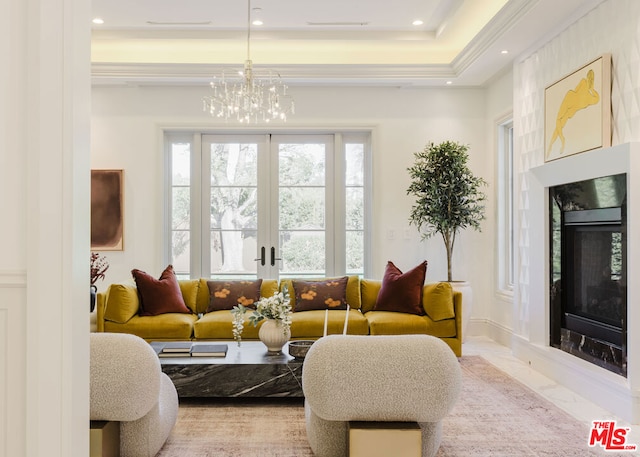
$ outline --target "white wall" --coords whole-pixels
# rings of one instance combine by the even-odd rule
[[[3,2],[0,18],[0,61],[4,62],[0,76],[0,207],[3,213],[0,228],[0,457],[85,457],[89,449],[88,305],[89,227],[89,153],[90,80],[89,75],[90,7],[89,1],[33,0],[26,2]]]
[[[387,260],[393,260],[402,270],[412,268],[425,258],[429,261],[427,280],[446,280],[446,259],[442,239],[435,238],[423,243],[412,226],[410,239],[403,238],[412,201],[405,193],[409,183],[407,169],[413,162],[413,153],[420,150],[430,141],[456,140],[470,145],[471,166],[476,173],[492,182],[493,172],[492,151],[488,150],[484,89],[437,89],[357,88],[309,88],[293,87],[292,92],[296,99],[296,115],[285,125],[284,129],[335,127],[339,128],[364,127],[373,129],[373,277],[381,277]],[[207,117],[201,110],[201,98],[208,91],[206,87],[93,87],[92,116],[92,168],[123,168],[125,172],[125,250],[121,252],[105,252],[111,264],[106,280],[98,286],[103,288],[110,283],[130,280],[130,269],[139,268],[156,275],[162,271],[162,162],[161,131],[162,127],[234,128]],[[493,216],[489,215],[482,233],[464,232],[459,236],[454,253],[454,277],[472,281],[475,301],[488,304],[493,291],[485,276],[492,267],[493,239]],[[391,230],[397,234],[396,240],[387,239]]]
[[[513,115],[513,71],[508,71],[491,82],[487,89],[486,115],[487,149],[493,151],[490,157],[493,175],[491,197],[488,206],[488,217],[492,221],[490,226],[494,237],[495,249],[492,258],[493,262],[492,268],[487,270],[487,280],[490,284],[493,300],[485,306],[481,315],[487,317],[487,325],[483,327],[481,332],[475,332],[488,335],[493,339],[505,345],[509,345],[509,341],[513,326],[513,295],[499,290],[498,265],[499,260],[498,245],[503,234],[499,231],[498,218],[498,190],[497,183],[500,175],[498,169],[498,125]]]

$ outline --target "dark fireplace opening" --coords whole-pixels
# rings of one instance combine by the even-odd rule
[[[617,373],[626,375],[626,175],[621,174],[557,186],[550,189],[551,234],[550,341],[551,345]]]

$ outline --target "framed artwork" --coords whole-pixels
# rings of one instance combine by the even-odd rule
[[[611,145],[611,54],[605,54],[546,88],[545,93],[544,135],[545,139],[545,162],[578,153]]]
[[[124,217],[123,204],[123,170],[91,170],[91,250],[102,251],[115,251],[124,249],[123,238]]]

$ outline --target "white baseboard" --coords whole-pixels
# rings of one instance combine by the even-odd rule
[[[504,325],[485,319],[470,318],[468,333],[471,336],[484,336],[489,338],[499,344],[507,347],[511,347],[512,330]]]

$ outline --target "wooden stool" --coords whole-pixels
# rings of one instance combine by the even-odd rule
[[[349,457],[422,457],[422,434],[418,422],[353,422],[349,423]]]
[[[90,457],[120,457],[120,423],[113,421],[90,421]]]

